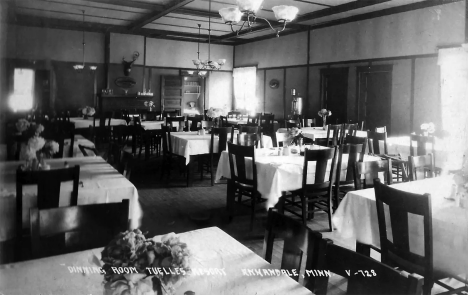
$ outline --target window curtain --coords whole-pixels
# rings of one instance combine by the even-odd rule
[[[245,67],[243,68],[234,68],[233,72],[234,84],[234,108],[237,110],[245,110],[250,113],[255,113],[257,104],[256,89],[256,67]]]

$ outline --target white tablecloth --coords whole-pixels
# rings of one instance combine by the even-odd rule
[[[446,199],[450,195],[453,182],[452,175],[392,185],[396,189],[419,194],[431,193],[433,224],[434,264],[435,269],[442,270],[454,274],[468,273],[468,256],[465,251],[468,247],[468,210],[456,206],[454,201]],[[340,204],[332,219],[339,235],[344,239],[353,238],[359,242],[380,248],[379,232],[374,189],[366,189],[348,193]],[[410,224],[418,224],[411,230],[410,249],[416,253],[423,253],[423,244],[421,240],[422,230],[422,220],[410,219]]]
[[[321,127],[305,127],[300,129],[302,129],[303,136],[312,139],[323,138],[327,138],[327,130],[325,130]],[[287,128],[279,128],[277,132],[280,133],[287,133]],[[334,135],[333,134],[333,131],[331,131],[330,136]]]
[[[210,149],[211,134],[199,135],[195,132],[189,133],[183,133],[181,132],[176,134],[171,132],[171,139],[172,149],[175,154],[185,157],[187,165],[190,161],[190,156],[192,155],[209,154]],[[272,141],[271,137],[263,135],[262,138],[264,147],[270,148],[273,147]],[[216,136],[215,138],[214,147],[214,151],[217,152],[218,148],[218,141]]]
[[[213,227],[179,234],[180,240],[187,244],[192,254],[190,264],[192,269],[212,270],[216,269],[224,271],[225,275],[187,275],[176,288],[175,295],[181,295],[188,291],[192,291],[196,294],[236,295],[245,294],[269,295],[274,294],[313,294],[287,275],[271,276],[249,276],[243,275],[243,269],[273,269],[270,264],[217,227]],[[11,264],[0,265],[0,278],[1,292],[8,295],[39,294],[103,294],[103,275],[96,273],[85,274],[81,273],[70,273],[68,267],[76,266],[87,267],[99,267],[102,248]]]
[[[142,213],[138,198],[138,192],[134,185],[120,174],[100,157],[83,157],[81,158],[70,158],[46,160],[47,164],[51,165],[51,169],[64,167],[64,162],[68,162],[69,167],[80,165],[80,181],[83,185],[79,185],[78,192],[78,205],[102,203],[120,202],[124,199],[130,199],[130,217],[132,220],[132,227],[135,228],[139,226]],[[15,236],[16,180],[16,169],[24,162],[14,161],[9,162],[0,162],[0,241],[8,240]],[[29,208],[33,208],[37,206],[37,186],[29,185],[23,187],[23,227],[29,228]],[[68,206],[70,200],[72,188],[72,181],[61,184],[60,206]]]
[[[256,149],[256,156],[257,182],[257,188],[263,198],[268,199],[268,207],[274,206],[278,201],[282,194],[282,192],[296,190],[302,188],[302,180],[304,157],[297,154],[288,156],[278,156],[277,149]],[[219,161],[215,180],[218,181],[223,177],[230,178],[231,176],[228,152],[223,151]],[[313,183],[315,175],[315,161],[309,164],[308,183]],[[344,173],[341,172],[342,180],[345,180],[347,167],[347,155],[343,155],[342,167],[341,168]],[[364,159],[366,161],[380,160],[380,158],[366,155]],[[251,160],[246,159],[246,167],[247,171],[252,171]],[[326,174],[326,179],[328,179],[331,166],[331,161],[329,161]],[[316,145],[313,147],[317,149],[325,148]]]
[[[410,136],[403,136],[399,137],[391,137],[387,138],[387,145],[389,154],[401,154],[403,159],[407,160],[410,155]],[[445,165],[448,158],[447,152],[441,149],[443,148],[442,139],[436,138],[434,147],[435,155],[435,166],[443,168],[447,165]],[[427,148],[428,154],[432,149],[428,144]],[[414,143],[414,147],[416,147],[417,143]]]
[[[141,121],[141,125],[145,130],[149,130],[162,129],[162,125],[164,124],[164,121],[143,121],[142,123]]]
[[[78,129],[89,128],[89,126],[93,126],[93,120],[95,120],[91,117],[85,119],[81,117],[72,117],[74,118],[70,118],[70,122],[76,123],[75,124],[75,129]],[[123,119],[118,119],[112,118],[110,124],[110,126],[123,125],[127,125],[127,122]],[[100,120],[96,119],[96,127],[99,126],[99,121]],[[106,123],[107,125],[107,121],[106,119]]]

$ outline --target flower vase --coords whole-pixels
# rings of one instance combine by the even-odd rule
[[[150,112],[152,112],[152,107],[149,107],[148,110]]]
[[[327,119],[326,116],[323,116],[323,130],[326,130],[327,123],[326,122]]]

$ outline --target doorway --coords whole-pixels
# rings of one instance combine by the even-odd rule
[[[381,127],[386,126],[387,133],[391,134],[391,99],[392,77],[393,65],[379,65],[381,66],[357,67],[358,84],[357,115],[358,121],[364,121],[364,129],[374,131],[376,127]]]
[[[343,68],[330,68],[321,70],[321,94],[322,108],[332,111],[332,116],[328,121],[333,124],[346,123],[347,121],[348,78],[349,67]]]

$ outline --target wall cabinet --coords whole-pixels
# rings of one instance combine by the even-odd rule
[[[161,76],[161,109],[168,111],[179,110],[182,115],[189,115],[202,114],[201,110],[202,106],[199,99],[203,93],[202,84],[203,80],[197,77],[189,76]]]

